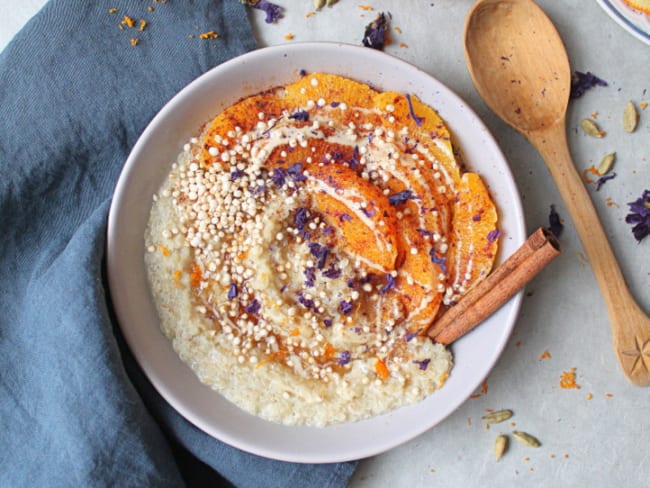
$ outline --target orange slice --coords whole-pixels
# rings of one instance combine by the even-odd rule
[[[448,263],[449,283],[453,290],[462,293],[468,291],[478,281],[486,277],[492,267],[498,248],[497,211],[486,187],[479,175],[472,173],[465,173],[462,178],[457,201],[454,209],[453,228],[448,255]]]
[[[313,207],[323,214],[329,225],[340,230],[342,239],[338,247],[353,254],[372,268],[386,273],[394,269],[398,251],[396,231],[397,223],[395,212],[380,189],[362,178],[353,169],[337,164],[309,166],[309,178],[313,186]]]
[[[650,15],[650,0],[623,0],[625,3],[632,7],[645,13]]]

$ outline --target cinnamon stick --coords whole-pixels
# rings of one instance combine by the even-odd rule
[[[526,241],[523,245],[485,279],[471,290],[432,324],[427,333],[431,337],[438,343],[449,344],[468,332],[498,309],[519,290],[523,288],[526,284],[560,253],[560,246],[555,236],[549,231],[543,228],[538,228]]]

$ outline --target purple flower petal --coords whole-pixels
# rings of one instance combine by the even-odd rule
[[[303,110],[298,110],[288,117],[292,119],[300,121],[308,121],[309,119],[309,114],[307,111]]]
[[[246,306],[245,311],[248,313],[254,314],[258,314],[259,311],[261,307],[261,305],[257,299],[254,299]]]
[[[607,82],[599,78],[589,71],[585,73],[574,71],[576,72],[572,75],[570,97],[573,98],[579,98],[588,90],[595,86],[608,86]]]
[[[389,273],[390,274],[386,274],[386,283],[381,289],[379,292],[381,295],[385,294],[390,290],[392,290],[395,286],[395,280],[393,276]]]
[[[421,125],[425,118],[417,116],[414,112],[414,111],[410,94],[407,94],[406,97],[408,104],[410,116],[412,117],[418,127],[421,126]]]
[[[239,0],[243,3],[257,9],[264,11],[266,15],[265,20],[266,23],[273,23],[283,17],[282,11],[281,7],[265,0]]]
[[[344,315],[348,315],[352,314],[353,306],[351,301],[341,301],[340,305],[339,306],[339,311]]]
[[[427,370],[429,364],[431,360],[430,358],[426,358],[428,359],[420,360],[413,360],[413,363],[417,364],[419,367],[419,369],[424,371]]]
[[[629,202],[630,212],[625,219],[626,223],[634,225],[632,232],[636,240],[639,242],[649,235],[650,235],[650,190],[644,190],[643,195],[633,202]]]
[[[491,231],[490,231],[487,236],[488,243],[491,244],[493,243],[500,237],[501,233],[499,229],[495,229]]]
[[[237,286],[235,283],[231,283],[229,287],[228,295],[227,296],[228,300],[231,300],[238,296],[238,291]]]
[[[387,15],[382,12],[378,14],[374,20],[365,27],[364,36],[362,42],[364,46],[379,50],[383,49],[387,40],[387,33],[389,26],[390,13]]]
[[[338,364],[342,366],[343,366],[349,363],[351,359],[351,353],[346,350],[341,352],[339,355]]]
[[[563,228],[559,214],[555,211],[554,205],[550,205],[549,222],[549,228],[553,234],[558,238],[562,232]]]
[[[599,191],[603,184],[608,181],[615,178],[618,175],[615,173],[610,173],[612,174],[607,174],[602,176],[596,180],[595,185],[596,183],[596,191]]]
[[[395,194],[389,195],[388,199],[390,205],[395,206],[403,203],[410,199],[414,198],[412,191],[407,189],[399,192]]]
[[[317,243],[311,241],[308,246],[312,255],[318,259],[317,268],[322,270],[324,268],[326,260],[328,256],[330,251],[327,247]]]

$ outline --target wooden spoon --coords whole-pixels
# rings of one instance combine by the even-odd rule
[[[628,289],[623,276],[587,191],[571,159],[566,138],[566,112],[570,92],[571,74],[569,62],[563,43],[552,22],[532,0],[478,0],[467,14],[464,30],[465,56],[470,75],[480,95],[494,112],[528,139],[540,153],[554,179],[584,246],[607,307],[610,320],[614,350],[622,368],[631,383],[640,386],[650,386],[650,320],[637,304]]]

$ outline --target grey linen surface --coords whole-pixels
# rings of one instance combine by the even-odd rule
[[[0,54],[0,382],[0,486],[178,486],[201,483],[200,460],[211,467],[203,481],[212,483],[219,479],[215,471],[236,486],[344,487],[356,463],[321,465],[294,464],[269,460],[239,451],[204,434],[173,410],[152,387],[128,352],[112,315],[103,265],[107,215],[114,186],[131,147],[154,114],[183,86],[215,65],[256,47],[245,9],[237,0],[203,0],[170,2],[51,0]],[[118,27],[125,14],[137,20],[135,28]],[[219,39],[199,39],[198,33],[213,30],[219,34]],[[138,19],[147,19],[146,29],[138,31]],[[179,463],[178,452],[192,452]],[[130,38],[140,39],[133,47]]]

